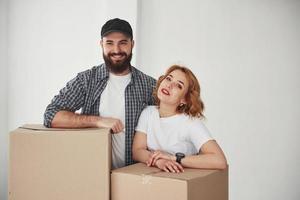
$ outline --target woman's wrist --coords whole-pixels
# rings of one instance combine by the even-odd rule
[[[154,162],[156,163],[153,163],[153,166],[158,167],[157,163],[158,165],[158,162],[162,159],[159,159]]]
[[[171,160],[176,162],[176,156],[175,155],[171,155],[170,158]]]

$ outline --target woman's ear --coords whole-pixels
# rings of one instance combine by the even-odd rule
[[[187,103],[185,98],[183,98],[180,102],[180,104],[186,104]]]

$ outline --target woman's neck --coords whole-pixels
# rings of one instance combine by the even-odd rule
[[[176,107],[177,109],[177,106],[171,105],[165,105],[167,104],[160,103],[159,107],[159,111],[160,117],[169,117],[177,114]]]

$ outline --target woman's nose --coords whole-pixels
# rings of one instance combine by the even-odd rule
[[[175,83],[173,82],[171,82],[168,84],[168,88],[172,89],[173,88]]]

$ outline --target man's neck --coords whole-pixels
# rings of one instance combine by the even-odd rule
[[[130,70],[129,69],[124,71],[120,73],[109,72],[116,76],[124,76],[130,73]]]

